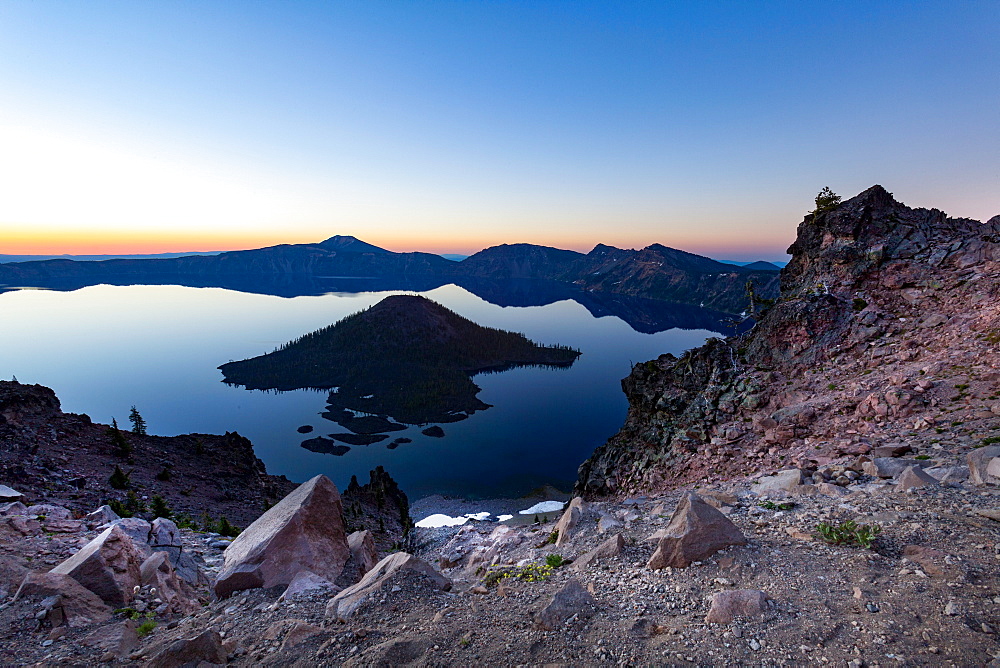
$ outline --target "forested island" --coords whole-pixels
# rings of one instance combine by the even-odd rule
[[[356,434],[371,434],[398,429],[390,420],[409,425],[455,422],[490,406],[477,398],[480,388],[471,381],[473,375],[525,366],[569,367],[581,352],[562,345],[542,346],[517,333],[481,326],[420,295],[392,295],[373,306],[284,345],[269,354],[221,365],[225,383],[256,389],[284,391],[304,388],[331,389],[327,417]]]

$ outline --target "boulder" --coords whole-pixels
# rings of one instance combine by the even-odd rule
[[[601,513],[598,523],[598,532],[602,534],[609,533],[622,527],[623,523],[610,514],[605,513]]]
[[[19,501],[15,501],[11,502],[0,503],[0,516],[24,516],[28,515],[27,508],[24,504]]]
[[[895,478],[897,491],[902,491],[914,488],[919,488],[931,485],[939,485],[938,480],[925,472],[919,467],[908,466]]]
[[[27,515],[43,516],[47,519],[68,520],[72,519],[72,514],[70,510],[64,507],[51,504],[36,504],[27,507]]]
[[[988,476],[996,479],[1000,479],[1000,457],[993,457],[989,462],[986,468],[986,472]]]
[[[558,522],[555,529],[558,533],[556,543],[556,547],[561,547],[569,543],[576,530],[579,523],[588,511],[588,504],[580,497],[575,497],[571,501]]]
[[[573,564],[574,569],[582,570],[601,560],[620,555],[624,548],[625,542],[624,538],[621,534],[617,534],[602,543],[597,547],[584,555],[576,559]]]
[[[903,557],[917,565],[928,575],[935,576],[940,576],[944,574],[944,570],[941,565],[945,560],[948,555],[942,551],[924,546],[914,545],[904,545],[903,552]]]
[[[647,564],[649,568],[660,569],[668,566],[683,568],[689,566],[692,562],[703,560],[720,550],[733,545],[745,545],[747,541],[741,531],[727,518],[720,512],[706,503],[695,492],[687,492],[679,501],[668,525],[664,531],[665,535],[659,539],[656,550]]]
[[[910,445],[898,444],[896,445],[887,445],[877,447],[871,450],[871,456],[875,458],[881,458],[886,457],[890,458],[895,457],[900,457],[913,451]]]
[[[121,518],[100,526],[98,530],[104,531],[115,525],[128,536],[141,554],[143,559],[149,555],[151,551],[148,544],[149,536],[151,529],[151,524],[144,519],[133,517],[128,518]]]
[[[877,457],[868,461],[862,462],[862,472],[868,475],[881,478],[893,478],[899,475],[908,467],[920,466],[922,469],[921,460],[908,460],[891,457]]]
[[[286,633],[280,649],[282,651],[292,649],[302,644],[317,635],[324,633],[324,629],[303,621],[297,621]]]
[[[19,502],[24,499],[24,495],[21,493],[5,485],[0,484],[0,502]]]
[[[109,653],[120,659],[125,658],[138,645],[139,640],[136,628],[136,623],[132,620],[108,624],[95,630],[80,641],[82,645],[94,648],[104,653]]]
[[[737,617],[760,617],[766,611],[769,598],[765,592],[757,590],[728,590],[713,594],[710,610],[705,619],[706,623],[729,624]]]
[[[836,498],[838,497],[847,496],[851,492],[840,486],[825,482],[815,484],[816,493],[822,495]]]
[[[56,599],[49,607],[49,617],[55,627],[65,623],[70,627],[82,627],[106,621],[112,616],[112,608],[107,605],[95,594],[67,575],[50,573],[30,572],[25,577],[14,597],[15,601],[27,596]]]
[[[989,474],[987,470],[991,462],[995,458],[1000,457],[1000,445],[993,445],[974,449],[967,454],[967,463],[969,467],[971,482],[976,485],[989,484],[1000,484],[1000,477]]]
[[[588,619],[594,615],[596,611],[595,600],[587,590],[575,579],[570,579],[560,591],[556,593],[546,606],[535,615],[535,622],[538,627],[544,630],[555,630],[562,626],[566,621],[575,616],[582,620]]]
[[[330,581],[336,581],[351,555],[344,526],[341,497],[335,485],[325,476],[319,475],[302,484],[243,531],[224,551],[224,564],[214,586],[217,596],[224,597],[237,590],[288,585],[299,571],[308,570]]]
[[[362,654],[351,658],[343,664],[344,668],[376,667],[385,668],[401,666],[420,665],[420,660],[432,650],[433,643],[425,638],[395,638],[376,645]]]
[[[373,568],[378,561],[378,556],[373,536],[371,532],[367,530],[353,532],[348,537],[348,545],[350,550],[351,558],[358,566],[359,571],[357,575],[362,576]]]
[[[329,592],[336,593],[342,590],[329,581],[309,571],[300,571],[292,580],[286,589],[279,598],[281,602],[301,596],[319,592]]]
[[[199,610],[201,606],[193,589],[183,580],[179,577],[172,566],[167,553],[158,551],[153,553],[140,565],[141,584],[157,588],[157,595],[167,606],[167,611],[176,614],[187,615]]]
[[[103,505],[85,516],[84,520],[88,526],[95,527],[107,524],[115,521],[121,519],[108,505]]]
[[[325,617],[340,620],[346,620],[375,593],[380,591],[385,583],[396,574],[405,573],[425,576],[435,588],[446,591],[451,588],[451,581],[439,573],[424,560],[404,552],[398,552],[384,558],[369,571],[364,576],[357,584],[343,590],[327,603]]]
[[[178,639],[157,652],[147,664],[148,668],[175,668],[188,665],[195,666],[205,663],[226,665],[227,661],[227,653],[223,646],[221,636],[215,630],[209,629],[194,637]]]
[[[140,567],[143,560],[142,555],[125,532],[117,525],[112,525],[75,554],[51,570],[50,573],[70,576],[86,588],[98,595],[103,601],[115,607],[122,607],[132,599],[134,586],[141,584]]]
[[[791,492],[804,481],[800,469],[794,468],[784,470],[777,473],[775,475],[762,477],[752,486],[751,491],[759,495],[771,492]]]

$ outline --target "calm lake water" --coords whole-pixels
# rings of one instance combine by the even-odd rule
[[[599,317],[576,301],[565,299],[538,306],[499,306],[453,284],[419,292],[481,325],[522,332],[537,343],[569,345],[583,352],[571,369],[525,368],[474,377],[481,400],[494,406],[461,422],[443,425],[444,438],[424,437],[417,426],[391,435],[413,439],[391,450],[384,443],[353,447],[342,456],[310,452],[299,446],[304,439],[343,430],[322,417],[328,392],[303,390],[277,394],[226,386],[218,365],[262,354],[292,339],[329,324],[401,291],[343,292],[287,297],[222,289],[155,285],[117,286],[97,285],[69,291],[25,289],[0,292],[0,377],[53,387],[65,411],[89,414],[95,421],[127,423],[130,406],[136,405],[155,435],[236,431],[249,438],[269,471],[299,481],[324,472],[342,489],[354,474],[364,483],[370,469],[382,464],[413,500],[434,493],[472,498],[519,496],[547,482],[567,491],[573,484],[579,464],[622,425],[628,406],[619,384],[634,363],[697,346],[714,333],[703,327],[711,318],[680,315],[666,320],[697,322],[702,328],[641,333],[613,314]],[[310,435],[296,432],[302,424],[315,427]],[[633,303],[628,318],[642,320]]]

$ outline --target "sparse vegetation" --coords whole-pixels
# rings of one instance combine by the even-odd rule
[[[128,489],[131,485],[130,474],[123,471],[120,466],[116,465],[108,481],[112,488],[122,490]]]
[[[554,567],[548,564],[529,564],[522,567],[504,567],[497,569],[488,571],[483,579],[483,583],[488,587],[497,585],[504,580],[510,578],[528,582],[535,582],[547,580],[551,575]]]
[[[125,459],[130,457],[132,453],[132,447],[125,436],[118,427],[116,419],[114,417],[111,424],[106,431],[111,443],[115,455]]]
[[[145,619],[136,629],[136,633],[139,638],[143,638],[154,630],[157,626],[157,622],[152,619]]]
[[[770,510],[787,511],[795,507],[795,503],[789,502],[776,503],[769,500],[765,500],[758,503],[759,507]]]
[[[835,208],[841,203],[842,198],[831,190],[829,187],[824,187],[818,194],[815,199],[815,203],[816,209],[812,212],[815,214],[821,213]]]
[[[162,496],[158,495],[154,495],[152,498],[151,507],[151,512],[157,517],[170,518],[172,514],[171,510]]]
[[[557,553],[553,553],[546,556],[545,560],[547,565],[553,568],[561,567],[565,563],[566,559],[562,555]]]
[[[848,520],[836,525],[825,522],[818,524],[816,528],[821,538],[828,544],[857,546],[870,549],[874,540],[882,531],[880,525],[874,523],[858,525],[854,520]]]

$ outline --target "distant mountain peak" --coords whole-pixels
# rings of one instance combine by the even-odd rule
[[[326,249],[331,250],[348,252],[371,253],[390,253],[390,251],[362,241],[353,236],[345,235],[335,235],[325,240],[318,245]]]

